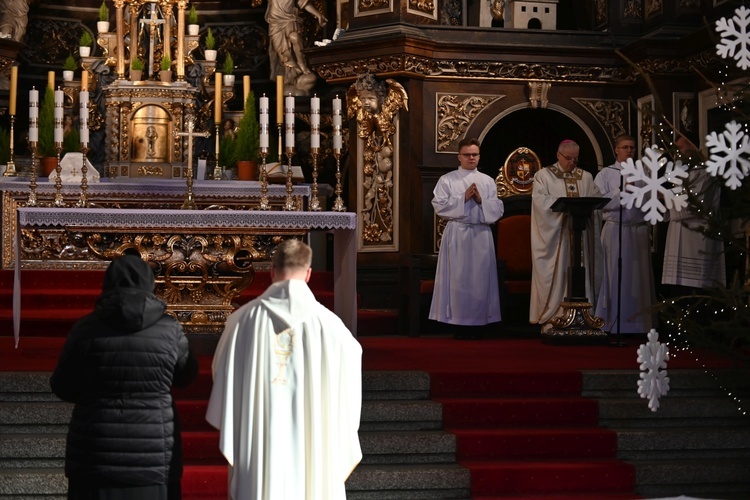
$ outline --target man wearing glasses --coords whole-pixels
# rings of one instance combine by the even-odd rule
[[[577,166],[580,148],[578,144],[571,140],[565,140],[558,147],[556,163],[540,170],[535,174],[532,195],[531,226],[531,247],[533,262],[530,310],[530,323],[541,325],[543,332],[552,327],[550,320],[562,312],[560,305],[568,291],[568,270],[570,262],[570,237],[569,218],[567,214],[552,211],[551,206],[560,197],[600,197],[601,195],[594,183],[592,175]],[[589,221],[589,228],[584,232],[583,253],[583,264],[586,270],[586,293],[588,298],[593,300],[598,290],[594,282],[594,255],[597,251],[598,243],[595,238],[593,223]]]
[[[435,285],[429,318],[441,322],[459,326],[455,338],[481,339],[487,324],[499,322],[501,318],[495,252],[491,225],[501,217],[504,211],[504,205],[497,195],[497,186],[491,177],[478,171],[480,144],[476,139],[467,138],[459,142],[459,168],[442,176],[436,184],[432,204],[437,215],[448,220],[441,241],[436,272]]]

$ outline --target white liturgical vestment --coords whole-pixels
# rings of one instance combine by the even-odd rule
[[[502,216],[504,209],[502,201],[498,199],[496,182],[487,175],[474,169],[459,168],[442,176],[436,184],[432,204],[437,215],[448,220],[442,238],[438,258],[433,296],[429,315],[430,319],[456,325],[483,325],[501,321],[497,272],[496,255],[491,225]],[[465,201],[465,192],[472,184],[476,184],[482,199],[481,205],[472,199]]]
[[[261,296],[238,309],[229,318],[216,350],[212,366],[214,381],[206,418],[214,426],[220,430],[220,449],[230,465],[229,497],[238,500],[342,500],[346,498],[345,481],[362,458],[358,435],[361,407],[361,347],[337,316],[318,302],[303,280],[288,280],[272,284]]]

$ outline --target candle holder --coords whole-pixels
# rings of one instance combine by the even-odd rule
[[[37,196],[36,192],[37,182],[37,168],[38,162],[36,154],[37,152],[37,144],[39,144],[35,141],[30,143],[31,153],[31,164],[30,185],[29,183],[30,190],[29,195],[26,206],[29,207],[33,207],[37,206]]]
[[[221,123],[216,123],[215,126],[215,162],[212,176],[213,180],[221,180],[222,178],[223,171],[220,165],[221,164],[220,159],[219,153],[220,145],[220,129]]]
[[[266,163],[268,152],[261,150],[260,156],[262,160],[261,164],[260,179],[261,191],[261,195],[258,210],[270,210],[271,208],[267,195],[268,190],[268,186],[267,169]]]
[[[9,148],[9,159],[6,166],[6,169],[3,175],[9,177],[13,176],[17,176],[17,172],[15,167],[14,158],[14,129],[15,115],[10,115],[10,126],[9,137],[10,141]]]
[[[63,197],[61,191],[62,182],[61,177],[61,162],[62,142],[55,142],[56,157],[57,163],[55,169],[56,176],[55,179],[55,193],[54,197],[53,206],[57,207],[61,207],[65,206]]]
[[[309,211],[322,211],[318,197],[318,186],[317,177],[318,179],[317,161],[319,153],[319,148],[311,148],[311,154],[313,162],[313,174],[312,172],[313,179],[311,197],[309,205]]]
[[[284,211],[295,211],[297,208],[293,195],[293,182],[292,160],[294,153],[294,147],[286,147],[286,153],[288,161],[286,177],[286,198],[284,206]]]
[[[282,160],[282,150],[283,140],[282,131],[284,124],[280,122],[281,123],[277,123],[278,139],[278,152],[279,164]]]
[[[82,143],[81,151],[82,153],[81,184],[81,191],[78,202],[76,203],[76,207],[81,208],[87,208],[89,204],[88,202],[87,193],[88,186],[87,179],[87,154],[89,150],[88,143]]]
[[[342,190],[341,176],[340,165],[340,158],[341,154],[340,151],[334,151],[334,155],[336,162],[336,185],[335,189],[336,199],[333,207],[333,211],[342,212],[346,212],[346,207],[341,196]]]

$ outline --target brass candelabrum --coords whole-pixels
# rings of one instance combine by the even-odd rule
[[[313,162],[313,174],[312,172],[313,179],[311,197],[309,204],[309,211],[320,211],[322,210],[318,196],[318,186],[317,177],[318,179],[317,161],[319,153],[319,148],[315,147],[316,148],[311,148],[311,154]]]
[[[76,203],[76,207],[81,208],[87,208],[89,205],[87,194],[88,185],[87,178],[87,154],[89,150],[87,141],[81,145],[82,158],[81,177],[81,190],[78,202]]]
[[[33,207],[37,206],[37,195],[36,191],[37,183],[37,170],[38,166],[37,151],[38,141],[34,141],[30,142],[31,154],[31,164],[30,185],[29,183],[30,190],[26,205],[28,207]]]
[[[284,211],[295,211],[297,207],[293,195],[293,181],[292,160],[294,153],[295,147],[286,147],[286,153],[288,161],[287,167],[286,178],[286,197],[284,207]]]
[[[61,142],[55,142],[56,157],[55,178],[55,193],[53,202],[53,206],[57,207],[61,207],[65,206],[64,200],[61,191],[62,184],[61,175],[62,168],[61,167],[61,160],[62,146],[63,146]]]
[[[336,198],[333,207],[333,211],[342,212],[346,212],[346,207],[343,200],[341,196],[342,190],[340,163],[341,152],[334,150],[334,155],[336,162],[336,185],[335,190]]]
[[[17,172],[15,167],[14,158],[14,129],[15,115],[10,115],[10,126],[9,137],[10,141],[9,146],[9,159],[6,166],[6,169],[3,175],[8,177],[13,176],[17,176]]]
[[[268,151],[261,149],[260,155],[261,159],[260,184],[261,188],[261,195],[258,210],[271,210],[267,194],[268,190],[268,181],[266,159],[267,161]]]

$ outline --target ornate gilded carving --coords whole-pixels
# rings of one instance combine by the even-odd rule
[[[641,20],[642,16],[642,4],[641,0],[628,0],[623,13],[623,17],[626,19],[634,19]]]
[[[628,100],[601,100],[595,99],[573,98],[573,100],[583,107],[594,117],[610,138],[614,138],[629,131],[625,123],[629,104]]]
[[[34,65],[48,65],[60,67],[67,56],[71,53],[76,53],[81,32],[84,27],[79,21],[42,17],[30,17],[26,35],[27,40],[33,40],[33,43],[27,43],[22,51],[22,59]]]
[[[663,8],[662,5],[662,0],[645,0],[645,14],[646,18],[662,13]]]
[[[430,0],[409,0],[408,4],[410,9],[432,15],[435,11],[435,5],[434,1]]]
[[[438,93],[437,97],[436,152],[458,152],[457,145],[469,125],[482,109],[493,102],[505,96],[478,96],[471,94],[455,95]]]
[[[597,25],[606,24],[607,20],[607,0],[596,0],[595,7],[595,21]]]
[[[408,97],[402,85],[390,78],[381,83],[371,74],[359,75],[357,82],[350,87],[347,94],[347,110],[349,119],[356,118],[358,127],[357,136],[365,142],[362,153],[363,163],[360,192],[362,224],[362,237],[364,244],[382,244],[392,242],[394,230],[394,183],[394,170],[397,166],[398,158],[394,158],[393,137],[397,132],[395,120],[401,108],[408,111]]]
[[[164,165],[140,165],[137,170],[139,177],[147,177],[151,176],[156,177],[164,177]]]
[[[542,168],[541,162],[535,152],[528,148],[524,147],[519,147],[510,154],[506,160],[503,166],[499,169],[499,173],[495,180],[497,186],[498,196],[500,198],[511,195],[520,194],[529,194],[533,188],[533,178],[536,172]]]
[[[371,14],[375,11],[385,10],[386,11],[390,11],[391,8],[389,0],[357,0],[356,9],[357,7],[357,13]]]

